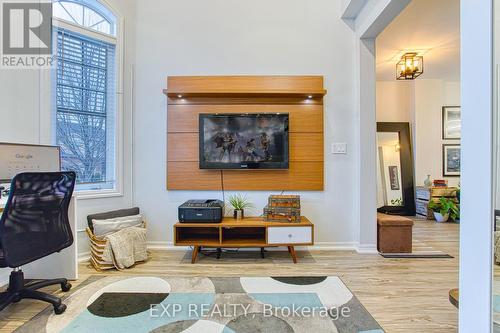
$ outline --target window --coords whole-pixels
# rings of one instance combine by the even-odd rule
[[[54,36],[57,59],[55,82],[55,141],[61,148],[61,164],[63,170],[71,170],[77,172],[77,190],[116,190],[116,141],[117,124],[116,57],[115,18],[96,1],[75,1],[58,1],[54,3]]]
[[[110,11],[97,1],[67,0],[63,1],[57,1],[53,3],[53,16],[61,20],[95,31],[110,35],[115,35],[115,25],[113,16]]]

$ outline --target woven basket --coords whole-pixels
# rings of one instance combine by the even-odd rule
[[[115,268],[113,262],[103,260],[103,253],[107,243],[107,239],[100,238],[94,235],[91,229],[87,226],[86,232],[89,237],[90,243],[90,261],[92,265],[96,270],[101,271]],[[146,229],[146,223],[144,220],[141,226]]]

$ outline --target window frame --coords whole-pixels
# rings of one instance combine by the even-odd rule
[[[116,93],[114,133],[115,151],[114,165],[115,181],[114,188],[110,189],[75,189],[75,196],[79,199],[90,199],[123,196],[123,170],[124,166],[123,151],[124,132],[123,119],[123,34],[124,30],[123,17],[104,1],[95,0],[105,7],[115,16],[115,35],[110,35],[94,30],[54,17],[52,18],[53,32],[56,33],[57,29],[63,29],[71,31],[87,37],[100,40],[115,45],[115,62],[116,70],[115,77]],[[46,74],[50,77],[44,79],[42,74],[41,81],[46,80],[51,82],[50,86],[51,90],[50,112],[51,118],[50,130],[51,136],[50,141],[56,142],[56,117],[57,113],[56,102],[57,66],[55,66]],[[55,49],[58,43],[53,43]],[[93,5],[88,7],[94,10]],[[81,5],[86,5],[83,1]]]

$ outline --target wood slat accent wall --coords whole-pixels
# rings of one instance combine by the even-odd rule
[[[222,178],[226,190],[258,190],[291,191],[324,190],[323,94],[323,78],[316,76],[302,76],[258,77],[254,76],[234,77],[168,77],[166,93],[168,97],[167,136],[167,190],[221,190]],[[198,135],[199,128],[198,119],[199,113],[278,113],[289,113],[289,148],[290,164],[288,170],[223,170],[199,170]]]
[[[323,133],[311,133],[289,132],[289,160],[293,162],[305,162],[310,161],[319,162],[323,162]],[[167,133],[167,150],[168,162],[199,162],[199,155],[198,151],[199,147],[198,133],[174,133]]]
[[[199,105],[185,104],[181,105],[175,104],[168,104],[167,127],[168,133],[189,132],[193,133],[195,127],[198,134],[198,117],[200,113],[253,113],[257,112],[266,113],[289,113],[289,128],[290,132],[317,133],[323,133],[323,105],[315,105],[304,104],[304,99],[301,99],[302,104],[282,105],[254,105],[250,104],[236,105]],[[191,101],[185,99],[186,104]]]
[[[264,77],[250,76],[215,76],[211,77],[203,76],[171,76],[167,78],[167,92],[170,94],[214,94],[218,93],[231,94],[252,94],[256,95],[277,94],[319,94],[324,95],[323,82],[323,77],[319,76],[268,76]]]

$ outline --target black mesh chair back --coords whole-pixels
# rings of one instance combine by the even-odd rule
[[[16,175],[12,181],[9,196],[2,216],[0,220],[0,245],[3,249],[5,261],[10,268],[18,267],[68,247],[73,243],[73,237],[68,218],[68,210],[77,175],[73,172],[54,172],[52,173],[23,173]]]

